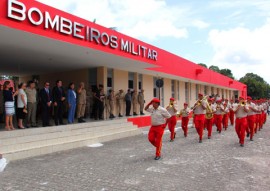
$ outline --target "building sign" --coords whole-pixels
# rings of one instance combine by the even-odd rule
[[[69,35],[75,38],[86,41],[91,43],[95,43],[99,45],[108,46],[113,49],[117,49],[124,52],[131,54],[135,56],[140,56],[152,60],[156,61],[158,56],[158,52],[145,46],[137,44],[131,41],[126,40],[118,37],[114,35],[110,35],[106,32],[103,32],[95,28],[88,26],[84,25],[80,23],[58,15],[52,16],[49,12],[45,11],[45,12],[35,7],[27,7],[24,3],[17,0],[8,0],[8,6],[7,17],[13,20],[22,22],[27,20],[34,26],[42,26],[46,30],[53,30],[61,34],[65,35]]]

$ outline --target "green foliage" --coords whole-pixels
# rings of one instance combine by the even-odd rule
[[[256,74],[251,73],[247,73],[244,77],[240,78],[239,82],[246,84],[247,86],[247,94],[250,96],[255,99],[264,98],[269,98],[270,88],[269,84],[264,81],[264,79]]]
[[[206,64],[202,63],[199,63],[197,64],[206,68],[208,68]]]
[[[219,67],[217,66],[212,65],[212,66],[209,67],[209,69],[219,73],[220,71]]]
[[[232,79],[234,79],[233,75],[230,69],[221,69],[219,73],[224,75]]]

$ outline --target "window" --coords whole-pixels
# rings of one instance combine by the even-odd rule
[[[113,69],[109,68],[107,70],[107,91],[108,91],[113,88]]]
[[[204,95],[207,95],[208,93],[207,89],[208,91],[208,88],[205,84],[204,89]]]
[[[188,103],[189,103],[189,83],[187,82],[185,82],[185,102]]]
[[[180,100],[180,83],[181,82],[177,81],[177,93],[178,97],[177,95],[178,100]]]
[[[171,80],[171,97],[174,98],[175,98],[175,80]]]
[[[134,75],[136,75],[132,72],[129,72],[128,75],[128,89],[134,89]]]
[[[198,83],[197,85],[196,83],[196,93],[195,97],[196,95],[196,101],[198,99],[199,87]]]
[[[139,74],[138,77],[138,89],[141,90],[142,88],[142,81],[143,77],[142,74]]]

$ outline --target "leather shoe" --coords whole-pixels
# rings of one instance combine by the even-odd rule
[[[251,134],[247,133],[247,137],[249,137],[249,135]]]
[[[244,147],[244,144],[240,144],[241,147]]]
[[[199,140],[199,143],[202,143],[202,140]]]
[[[175,140],[171,139],[170,142],[173,142]]]
[[[161,157],[160,156],[156,156],[155,159],[155,160],[159,160]]]

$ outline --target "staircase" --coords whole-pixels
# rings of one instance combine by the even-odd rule
[[[97,143],[105,142],[113,140],[136,135],[141,134],[141,130],[139,129],[130,122],[127,122],[127,119],[117,119],[115,120],[83,123],[77,124],[58,126],[46,127],[42,127],[33,129],[29,129],[10,131],[6,131],[0,132],[0,151],[4,156],[4,157],[10,161],[15,160],[56,152],[85,146]]]

